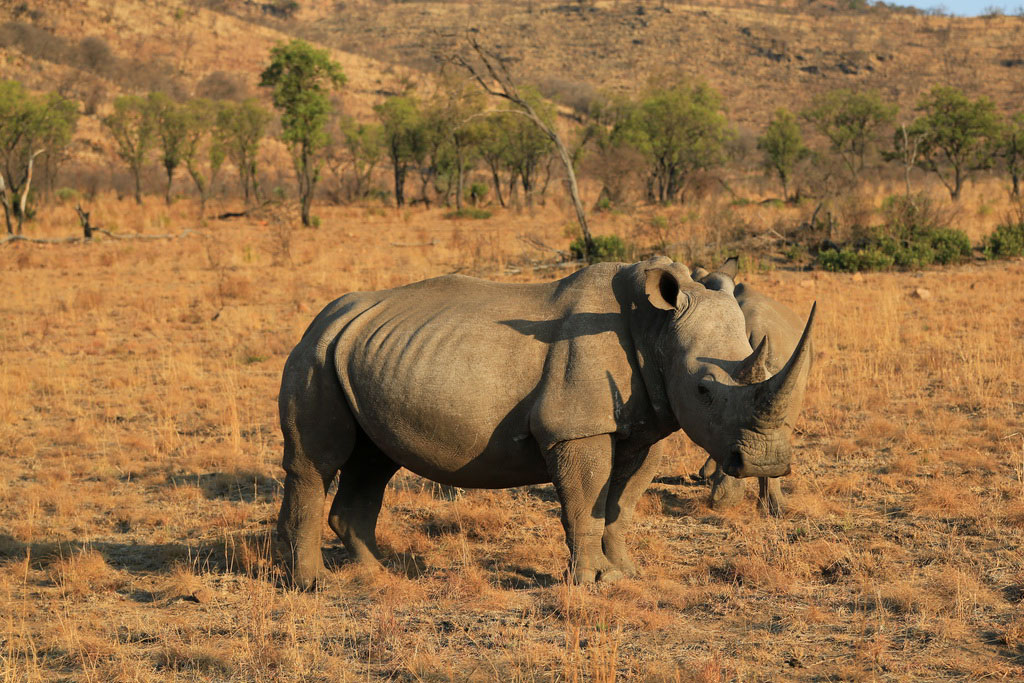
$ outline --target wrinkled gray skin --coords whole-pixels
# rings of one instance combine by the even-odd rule
[[[790,469],[789,427],[782,418],[790,401],[800,399],[806,377],[806,353],[796,353],[784,372],[765,382],[747,385],[738,380],[758,359],[749,345],[741,312],[732,294],[709,290],[691,280],[688,269],[663,257],[636,264],[596,264],[554,283],[505,285],[453,274],[386,291],[350,293],[328,305],[311,324],[285,364],[279,399],[286,477],[278,528],[278,549],[294,583],[308,588],[322,571],[321,538],[323,499],[336,473],[342,472],[328,522],[356,561],[378,565],[375,525],[387,482],[401,466],[436,482],[460,487],[499,488],[553,482],[560,499],[573,579],[579,582],[610,581],[635,571],[623,541],[637,500],[652,480],[660,459],[654,445],[680,427],[732,476],[781,476]]]
[[[717,271],[710,273],[699,267],[693,270],[692,277],[712,290],[733,293],[743,313],[749,342],[754,348],[765,338],[768,351],[766,365],[771,375],[781,370],[799,342],[803,324],[799,316],[786,306],[744,284],[733,284],[739,265],[735,258],[730,258]],[[699,472],[699,479],[712,481],[711,505],[716,508],[724,508],[737,504],[743,498],[743,486],[741,481],[724,473],[709,457]],[[760,507],[770,514],[781,515],[785,511],[786,501],[778,478],[758,477],[759,490],[758,497]],[[792,426],[801,408],[800,402],[791,402],[789,421]]]

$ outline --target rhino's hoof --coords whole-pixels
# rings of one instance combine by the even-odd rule
[[[596,582],[598,573],[593,569],[578,569],[575,571],[570,573],[569,577],[572,583],[580,585],[594,584]]]
[[[301,591],[311,591],[316,589],[319,578],[317,574],[310,575],[303,573],[292,573],[288,578],[290,586]]]
[[[713,509],[724,509],[735,506],[743,499],[744,493],[742,482],[736,478],[730,477],[722,477],[715,480],[711,493],[710,500],[710,504]]]
[[[298,590],[307,591],[315,589],[320,578],[324,570],[322,563],[302,563],[296,562],[289,571],[286,565],[285,577],[289,585]]]
[[[600,572],[597,578],[597,581],[602,584],[609,584],[614,583],[626,577],[625,576],[624,572],[618,569],[613,568]]]
[[[611,563],[614,569],[617,570],[626,577],[632,577],[638,574],[637,568],[634,562],[628,558],[619,558]]]
[[[784,516],[787,510],[787,506],[785,498],[777,498],[773,495],[759,500],[761,510],[768,515],[779,517]]]

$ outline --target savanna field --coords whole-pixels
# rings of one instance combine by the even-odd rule
[[[678,435],[641,506],[631,545],[642,575],[599,589],[569,585],[562,579],[567,555],[553,487],[454,492],[401,472],[389,486],[377,531],[388,571],[370,574],[352,566],[324,520],[324,554],[331,572],[318,592],[297,592],[284,586],[269,556],[283,482],[275,400],[284,359],[318,309],[347,290],[386,288],[453,271],[503,281],[541,281],[563,276],[575,269],[548,248],[566,249],[568,213],[552,207],[480,221],[445,219],[441,210],[323,207],[320,229],[297,228],[294,210],[199,224],[187,202],[168,209],[153,197],[142,208],[102,195],[91,204],[97,223],[118,223],[120,234],[188,234],[174,239],[97,239],[91,244],[10,243],[0,247],[0,608],[0,677],[3,681],[300,680],[646,680],[659,681],[1012,680],[1024,677],[1024,427],[1024,293],[1024,261],[974,261],[951,268],[855,275],[807,271],[767,259],[739,276],[805,314],[818,301],[814,366],[796,440],[793,475],[783,481],[792,509],[779,519],[758,512],[751,482],[746,500],[733,510],[710,510],[707,487],[689,481],[706,456]],[[623,214],[600,214],[595,232],[622,234],[641,244],[651,223]],[[32,236],[59,238],[77,230],[72,206],[61,206],[32,227]],[[707,216],[658,228],[714,245],[712,208]],[[754,206],[737,211],[787,211]]]

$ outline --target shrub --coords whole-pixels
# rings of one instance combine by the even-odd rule
[[[1007,258],[1024,255],[1024,220],[1017,222],[1009,222],[999,225],[993,233],[988,236],[985,241],[984,252],[985,257],[989,259],[1002,258]]]
[[[77,200],[80,198],[80,193],[75,189],[68,187],[60,187],[55,192],[56,199],[62,204]]]
[[[929,197],[923,194],[909,196],[892,195],[883,200],[882,209],[884,223],[882,230],[885,234],[899,240],[911,240],[920,235],[948,226],[948,221]]]
[[[971,243],[964,231],[948,227],[948,221],[935,207],[931,200],[922,194],[908,197],[892,196],[883,201],[882,210],[885,219],[884,224],[870,230],[867,235],[846,246],[822,250],[817,257],[823,268],[835,271],[878,270],[895,266],[904,269],[919,268],[934,264],[949,264],[959,262],[971,256]]]
[[[490,211],[473,207],[465,207],[462,209],[445,213],[443,218],[450,219],[459,219],[464,218],[480,220],[490,218],[492,214]]]
[[[470,185],[468,189],[465,190],[466,198],[475,206],[485,199],[489,191],[489,186],[484,183],[475,182]]]
[[[931,245],[935,253],[935,262],[942,264],[954,263],[970,257],[972,252],[972,247],[969,239],[965,233],[959,229],[941,228],[931,232]]]
[[[825,270],[850,272],[883,270],[892,267],[895,260],[893,256],[878,248],[854,250],[850,248],[845,248],[841,250],[827,249],[819,252],[818,257],[820,263]]]
[[[594,236],[594,249],[590,256],[590,263],[608,261],[626,261],[630,250],[628,244],[621,238],[616,235]],[[580,259],[584,258],[584,245],[582,237],[577,237],[570,245],[570,250],[574,258]]]

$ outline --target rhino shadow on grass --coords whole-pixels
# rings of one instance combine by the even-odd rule
[[[122,542],[108,540],[88,542],[60,539],[26,543],[6,534],[0,534],[0,567],[29,558],[30,567],[35,570],[47,570],[63,561],[71,560],[85,551],[94,551],[100,554],[110,568],[135,574],[170,575],[181,565],[189,566],[198,574],[246,574],[252,576],[276,576],[278,572],[270,568],[270,535],[266,532],[243,532],[213,540],[205,540],[194,543],[173,542],[163,543],[136,543],[129,540]],[[129,596],[141,602],[152,602],[155,595],[148,591],[136,591]],[[329,557],[335,553],[328,552],[324,554]]]
[[[272,503],[280,500],[283,484],[278,480],[255,471],[247,470],[236,472],[216,472],[200,474],[176,474],[167,476],[167,483],[175,488],[185,486],[197,486],[207,500],[223,500],[252,503]]]

